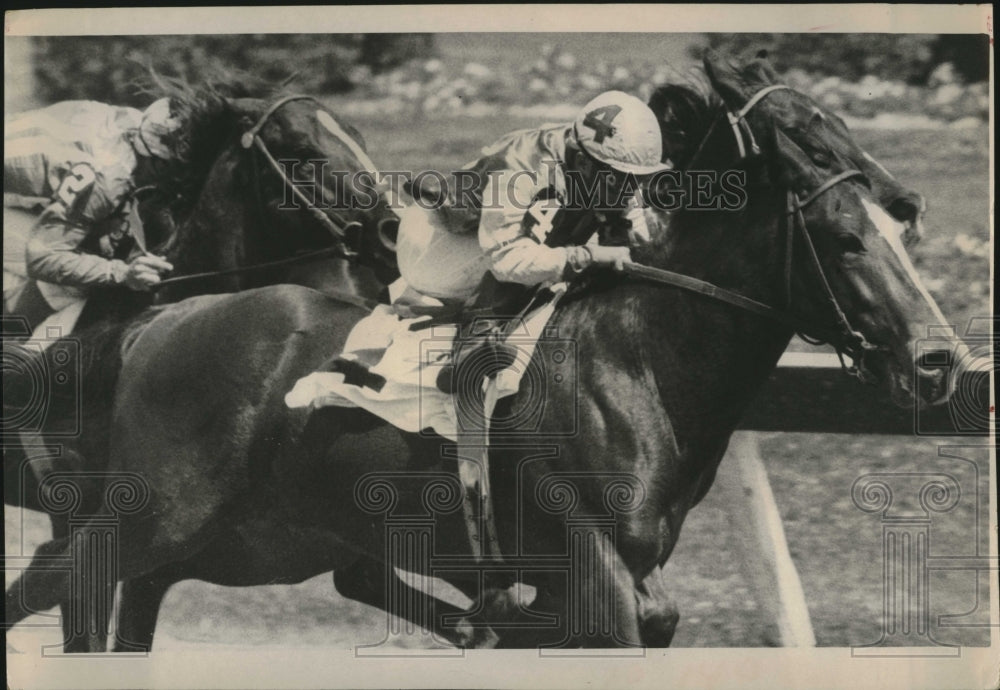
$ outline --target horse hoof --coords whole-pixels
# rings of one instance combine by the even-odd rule
[[[457,638],[455,642],[456,646],[463,649],[491,649],[496,648],[499,642],[499,636],[488,626],[474,623],[468,619],[464,619],[456,628],[456,634]]]
[[[652,615],[640,621],[640,638],[644,646],[648,648],[668,648],[674,636],[679,619],[679,614],[675,611],[668,611]]]

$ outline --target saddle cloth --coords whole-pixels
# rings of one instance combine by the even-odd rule
[[[414,433],[430,430],[457,443],[464,432],[457,406],[464,404],[461,398],[442,392],[435,383],[441,367],[450,362],[454,338],[458,332],[458,324],[435,325],[429,328],[410,329],[429,317],[402,317],[391,305],[379,305],[372,313],[357,324],[348,337],[341,359],[357,362],[368,369],[368,374],[385,380],[378,389],[348,381],[351,377],[339,372],[315,372],[299,380],[285,398],[286,405],[291,408],[334,406],[361,407],[405,431]],[[546,326],[566,289],[565,283],[550,287],[554,297],[527,314],[508,329],[505,343],[517,351],[513,364],[498,373],[493,384],[483,381],[484,395],[488,385],[495,387],[487,397],[490,401],[515,394],[533,356],[538,340],[546,333]],[[484,427],[478,424],[468,434],[479,437]]]

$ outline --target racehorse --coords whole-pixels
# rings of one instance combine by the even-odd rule
[[[110,410],[124,334],[134,325],[153,318],[165,304],[196,294],[236,291],[279,282],[297,282],[349,298],[374,299],[383,286],[397,277],[392,239],[398,219],[382,198],[348,184],[331,189],[332,174],[374,173],[360,133],[310,96],[285,96],[271,100],[224,96],[224,91],[241,91],[235,84],[192,86],[178,80],[158,79],[158,84],[184,116],[185,128],[178,142],[178,159],[162,166],[156,188],[141,192],[139,208],[150,250],[167,256],[175,272],[152,294],[113,288],[91,299],[67,348],[53,346],[40,354],[9,341],[4,342],[4,433],[16,440],[15,430],[6,425],[44,392],[45,426],[41,431],[64,444],[62,456],[51,459],[54,471],[75,475],[85,503],[100,502],[100,490],[92,497],[88,477],[105,471]],[[66,534],[66,515],[48,511],[22,451],[5,446],[5,502],[51,513],[54,535]],[[70,365],[84,374],[79,388],[63,394],[57,385],[40,392],[31,373],[66,371],[65,353],[77,353]],[[59,432],[78,424],[83,433],[66,443]]]
[[[309,290],[287,286],[185,300],[131,331],[114,406],[109,469],[139,475],[147,495],[119,512],[117,576],[125,581],[116,649],[150,646],[160,601],[170,583],[192,577],[232,586],[294,581],[330,570],[341,593],[420,623],[456,644],[478,644],[482,637],[453,623],[462,616],[494,625],[503,645],[661,646],[668,643],[678,616],[669,603],[656,597],[658,574],[676,542],[685,515],[707,492],[732,431],[796,331],[826,340],[854,361],[855,374],[888,385],[901,403],[921,392],[932,404],[947,392],[941,377],[914,366],[912,342],[941,315],[916,277],[901,246],[901,226],[874,201],[865,176],[816,122],[812,100],[780,85],[763,60],[738,68],[710,53],[705,69],[723,104],[701,103],[701,144],[690,166],[717,171],[745,170],[748,203],[738,211],[677,211],[636,258],[644,268],[585,279],[560,303],[550,324],[560,338],[540,341],[532,363],[566,361],[568,342],[581,354],[567,377],[529,386],[497,407],[494,422],[516,417],[516,410],[540,409],[532,429],[502,435],[494,423],[490,468],[502,564],[473,563],[533,586],[537,594],[529,608],[453,574],[468,551],[464,520],[457,516],[454,446],[438,438],[404,434],[359,410],[325,408],[310,413],[285,409],[283,397],[295,381],[336,353],[363,310]],[[392,568],[390,528],[403,517],[434,521],[434,556],[452,557],[451,572],[434,571],[480,601],[470,612],[421,594],[399,579]],[[7,625],[55,605],[68,585],[68,574],[44,569],[45,557],[68,555],[68,539],[56,539],[39,548],[33,568],[7,591]],[[397,594],[421,604],[414,610],[403,605]]]
[[[156,188],[140,196],[140,215],[147,219],[147,240],[152,236],[150,251],[165,255],[176,270],[153,294],[112,287],[93,297],[81,317],[80,350],[85,357],[107,339],[116,337],[131,319],[154,302],[165,304],[196,294],[236,291],[285,281],[372,298],[397,275],[391,240],[398,219],[382,198],[358,201],[360,193],[348,184],[331,191],[332,174],[370,172],[370,161],[361,162],[352,147],[364,153],[365,143],[360,134],[312,98],[296,95],[271,101],[224,97],[221,90],[240,91],[236,84],[191,86],[181,81],[161,79],[157,83],[182,114],[186,127],[176,146],[179,150],[175,161],[163,164]],[[13,408],[23,399],[16,387],[25,381],[5,372],[5,404]],[[18,469],[15,463],[4,463],[8,474],[6,499],[21,500],[13,491],[21,485],[10,472]],[[58,426],[60,409],[49,406],[48,422]],[[83,411],[107,409],[89,399],[83,402]],[[102,436],[107,426],[96,422],[86,428]],[[8,348],[8,357],[33,354]],[[48,361],[42,369],[61,370]],[[91,387],[107,391],[106,381]],[[24,497],[30,502],[36,493],[29,490]],[[282,160],[286,167],[273,167],[275,160]]]

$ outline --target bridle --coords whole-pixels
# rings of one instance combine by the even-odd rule
[[[361,238],[363,227],[360,222],[347,219],[334,209],[321,209],[300,189],[298,184],[286,175],[282,167],[269,150],[259,133],[272,116],[285,105],[293,101],[306,100],[314,102],[320,108],[324,107],[315,98],[305,95],[290,95],[279,99],[270,105],[253,126],[242,135],[240,141],[241,147],[249,152],[255,147],[282,183],[322,227],[330,233],[334,240],[333,246],[299,254],[284,259],[223,270],[184,275],[165,279],[152,287],[157,290],[167,286],[200,280],[260,271],[332,257],[344,258],[355,262],[361,254]],[[360,161],[371,165],[370,159],[352,138],[339,127],[329,130],[356,156],[361,152]],[[251,155],[254,179],[255,200],[262,217],[265,206],[261,189],[261,177],[256,156]],[[321,199],[334,199],[321,179],[309,183],[317,189]],[[376,173],[372,165],[371,174]]]
[[[255,147],[284,185],[291,191],[293,195],[332,236],[341,248],[345,258],[354,259],[359,255],[359,244],[356,240],[360,235],[362,227],[361,223],[345,219],[343,215],[333,209],[320,209],[305,195],[296,182],[287,176],[282,167],[273,156],[259,133],[273,115],[284,106],[293,101],[306,100],[311,101],[321,108],[321,104],[313,97],[304,95],[290,95],[277,100],[267,109],[253,126],[241,136],[240,142],[243,149],[248,150]],[[260,187],[260,179],[256,157],[251,157],[256,181],[256,191],[258,203],[262,209],[264,205]],[[353,152],[360,147],[341,130],[333,133]],[[321,199],[333,198],[325,184],[319,179],[317,186]]]
[[[801,199],[791,188],[786,193],[784,268],[784,306],[778,308],[693,277],[637,263],[625,263],[624,272],[642,279],[691,291],[771,319],[791,328],[795,334],[810,344],[831,344],[836,350],[842,366],[846,372],[864,382],[872,381],[864,366],[865,355],[881,348],[869,342],[862,333],[852,326],[835,295],[820,261],[802,211],[832,188],[848,180],[866,177],[860,170],[850,169],[835,175]],[[791,286],[794,238],[797,233],[805,246],[809,263],[821,286],[824,299],[834,316],[833,328],[802,319],[791,313]],[[761,152],[745,116],[770,93],[791,88],[784,85],[771,85],[759,91],[738,111],[724,111],[724,115],[733,132],[741,160],[748,158],[748,151],[755,155]],[[692,164],[699,156],[721,120],[716,120],[706,134],[692,159]],[[845,354],[852,360],[849,366],[844,359]]]

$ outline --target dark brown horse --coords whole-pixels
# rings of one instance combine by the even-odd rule
[[[708,170],[746,169],[749,201],[739,212],[677,212],[636,259],[647,265],[698,278],[783,311],[788,319],[773,319],[654,280],[627,276],[592,276],[563,301],[552,320],[559,337],[541,341],[533,361],[543,375],[498,408],[492,438],[491,477],[503,563],[493,566],[470,559],[454,473],[454,446],[438,438],[403,434],[361,411],[329,408],[310,413],[285,409],[283,394],[336,350],[364,311],[307,289],[286,286],[184,301],[131,332],[114,406],[109,469],[138,476],[145,501],[119,502],[117,577],[125,580],[118,648],[151,645],[159,603],[169,584],[191,576],[231,586],[298,581],[330,569],[341,593],[418,622],[455,643],[476,643],[476,630],[454,625],[464,617],[493,625],[506,646],[660,646],[669,642],[677,614],[657,593],[658,571],[675,545],[686,512],[706,494],[733,429],[798,327],[857,355],[861,369],[905,397],[925,375],[934,400],[944,394],[942,382],[914,367],[911,342],[939,317],[899,252],[900,226],[878,204],[849,156],[819,130],[809,134],[824,147],[822,161],[801,140],[812,119],[813,101],[791,90],[761,92],[774,84],[774,73],[760,60],[739,69],[711,55],[707,73],[725,105],[702,103],[698,167]],[[68,539],[56,539],[37,550],[37,566],[7,591],[7,625],[54,606],[68,586],[68,574],[44,570],[45,557],[68,555]],[[399,580],[392,566],[434,572],[479,600],[477,611],[464,611],[420,594]],[[743,136],[752,135],[761,153],[741,160],[724,114],[743,110]],[[514,581],[531,584],[537,594],[528,609],[506,596],[500,585]],[[395,558],[398,540],[425,536],[422,563]],[[523,410],[536,410],[529,429],[509,427]],[[486,587],[461,573],[489,570]]]
[[[355,173],[367,170],[344,141],[320,122],[319,111],[339,124],[343,133],[364,150],[362,135],[311,97],[263,99],[225,97],[223,92],[244,90],[236,84],[192,86],[176,80],[160,79],[163,95],[170,96],[186,125],[175,143],[178,158],[161,169],[156,188],[141,196],[140,214],[144,219],[151,252],[165,255],[176,269],[162,287],[151,294],[115,287],[91,298],[74,338],[85,361],[122,331],[146,307],[173,302],[192,295],[236,291],[276,283],[291,283],[372,298],[397,275],[392,245],[381,241],[399,220],[381,199],[357,204],[359,192],[347,184],[331,193],[331,181],[338,172]],[[109,412],[108,404],[95,399],[68,400],[69,409],[60,410],[58,398],[48,401],[47,423],[57,432],[62,422],[75,423],[75,410]],[[12,409],[38,391],[17,390],[26,380],[5,371],[5,406]],[[293,197],[292,186],[301,188],[321,205],[325,221]],[[22,500],[14,474],[7,474],[5,499],[18,505]],[[104,381],[83,388],[84,396],[114,388]],[[90,419],[83,429],[104,436],[107,425]],[[241,138],[254,127],[260,146],[245,147]],[[280,173],[269,166],[268,155],[284,162],[288,172]],[[314,178],[313,166],[325,161],[326,179]],[[32,486],[23,498],[29,507],[38,508]],[[89,469],[101,469],[103,455],[98,453]],[[54,372],[66,368],[47,361],[42,368]],[[18,470],[18,464],[8,457],[5,472]],[[6,350],[9,359],[20,353],[16,347]],[[324,199],[317,194],[319,184],[326,186]],[[102,372],[118,365],[102,363]],[[58,348],[46,356],[55,358]]]
[[[364,150],[362,135],[315,100],[307,97],[233,98],[223,94],[239,88],[231,84],[193,87],[176,80],[159,80],[164,94],[172,98],[186,125],[175,143],[178,159],[160,170],[158,187],[140,197],[140,211],[152,251],[166,255],[176,269],[154,298],[161,306],[194,294],[236,291],[278,282],[297,282],[319,289],[371,299],[397,275],[392,244],[385,241],[399,221],[381,198],[357,198],[365,191],[343,184],[331,193],[333,175],[368,171],[345,138]],[[37,476],[28,463],[44,462],[50,471],[74,477],[83,510],[101,503],[100,475],[106,471],[111,407],[125,341],[124,334],[157,315],[162,307],[152,307],[154,295],[120,289],[93,296],[75,336],[51,347],[42,355],[10,342],[4,342],[5,503],[51,512],[40,496]],[[44,423],[39,440],[63,446],[60,455],[28,459],[19,447],[16,421],[30,405],[44,405]],[[72,385],[49,385],[44,392],[30,375],[35,370],[55,375],[70,370],[84,375],[71,377]],[[305,189],[308,198],[318,199],[317,208],[294,202],[292,186]],[[67,514],[52,513],[54,536],[67,534]],[[296,182],[269,165],[270,156],[292,169]],[[321,160],[325,163],[326,179],[311,171]],[[320,113],[337,125],[339,132],[323,122]],[[325,186],[325,197],[317,196],[317,186]],[[62,361],[66,353],[74,353],[72,361]],[[82,433],[66,435],[67,430],[78,428]],[[257,138],[244,139],[251,129]]]

